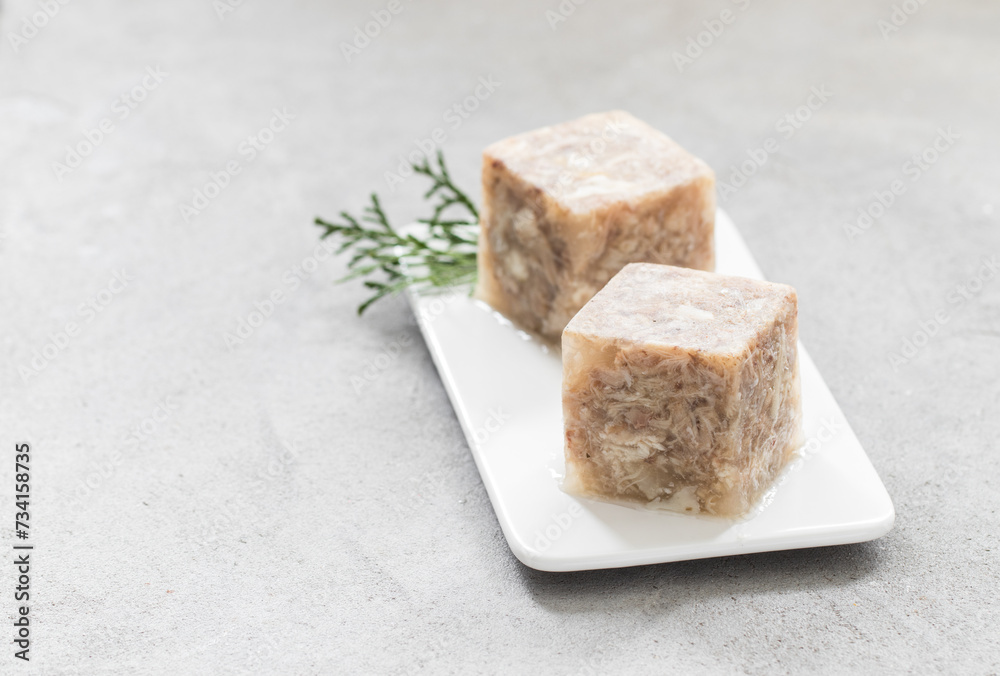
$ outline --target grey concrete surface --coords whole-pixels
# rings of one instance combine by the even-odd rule
[[[12,553],[14,443],[32,443],[31,662],[13,658],[14,566],[0,566],[0,674],[356,674],[379,673],[687,674],[996,673],[1000,667],[997,605],[1000,284],[983,262],[999,254],[1000,7],[991,2],[929,0],[894,18],[893,2],[571,2],[510,0],[474,3],[399,0],[388,24],[347,60],[342,46],[390,2],[183,0],[153,3],[4,0],[0,13],[0,450],[0,515],[6,560]],[[414,178],[389,191],[384,174],[438,126],[456,178],[476,193],[480,148],[505,135],[608,108],[624,108],[664,130],[715,167],[722,182],[771,137],[778,144],[740,188],[722,198],[768,276],[800,291],[802,337],[885,482],[899,513],[894,531],[868,544],[577,574],[543,574],[523,567],[509,552],[427,350],[402,299],[381,303],[360,320],[353,311],[365,294],[357,285],[335,286],[345,261],[309,262],[317,241],[311,218],[359,207],[376,188],[398,222],[414,216],[422,185]],[[276,289],[285,294],[266,321],[239,342],[225,339]],[[292,116],[255,155],[242,143],[272,122],[275,108]],[[196,216],[180,209],[213,179],[226,184]],[[940,129],[953,135],[921,170],[906,164],[936,142]],[[404,348],[369,380],[365,366],[399,342]],[[871,204],[896,181],[905,189],[883,213]],[[847,232],[864,208],[879,215],[861,234]],[[96,147],[78,162],[66,155],[90,134]],[[708,45],[677,66],[691,39]],[[455,104],[477,108],[465,117],[444,116]],[[481,77],[500,83],[473,101]]]

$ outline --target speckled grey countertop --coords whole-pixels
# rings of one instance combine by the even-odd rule
[[[13,658],[14,566],[0,568],[0,674],[482,673],[997,673],[1000,663],[997,603],[1000,284],[992,267],[1000,254],[999,9],[991,2],[779,2],[497,1],[485,3],[186,0],[156,3],[5,0],[0,9],[0,341],[0,506],[5,549],[12,545],[14,443],[32,443],[31,662]],[[374,187],[399,222],[413,215],[422,184],[385,176],[417,145],[443,147],[460,182],[477,192],[479,153],[486,144],[510,134],[610,107],[628,109],[706,160],[729,188],[721,199],[769,277],[798,287],[803,339],[879,471],[898,509],[895,530],[869,544],[577,574],[545,574],[526,569],[510,555],[436,371],[401,298],[382,303],[360,320],[352,314],[365,291],[335,284],[344,264],[317,251],[313,216],[360,208]],[[369,362],[388,352],[391,363],[356,387]]]

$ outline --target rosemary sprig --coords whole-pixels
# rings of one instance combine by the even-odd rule
[[[344,210],[340,214],[340,222],[330,222],[317,217],[314,224],[324,229],[321,239],[337,235],[342,241],[337,253],[353,251],[347,267],[351,272],[338,282],[365,277],[364,286],[372,290],[374,294],[358,307],[359,315],[379,299],[413,285],[445,287],[471,282],[476,276],[476,250],[479,214],[471,199],[453,183],[440,150],[436,167],[425,157],[420,163],[411,165],[415,173],[425,176],[432,181],[432,186],[424,195],[425,200],[434,200],[432,216],[416,220],[427,227],[421,232],[401,232],[390,224],[377,194],[371,193],[371,201],[358,219]]]

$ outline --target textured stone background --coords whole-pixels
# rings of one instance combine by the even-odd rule
[[[33,648],[28,666],[12,659],[13,569],[0,567],[2,674],[519,673],[996,673],[1000,665],[997,606],[1000,283],[994,278],[957,297],[999,246],[1000,9],[992,2],[931,0],[886,38],[878,28],[893,12],[891,2],[656,2],[589,0],[552,28],[545,13],[559,2],[401,2],[402,11],[348,63],[339,46],[387,2],[247,1],[222,16],[211,0],[69,2],[26,42],[11,41],[41,2],[4,0],[0,13],[0,385],[0,447],[10,456],[18,439],[33,443]],[[879,471],[898,509],[896,529],[869,544],[578,574],[545,574],[526,569],[509,553],[442,386],[403,300],[386,301],[360,320],[352,313],[365,292],[357,286],[334,286],[344,261],[327,261],[290,283],[317,244],[311,217],[361,207],[368,190],[379,188],[396,220],[413,217],[421,184],[411,179],[389,192],[383,174],[439,126],[457,180],[476,191],[480,149],[505,135],[608,108],[624,108],[664,130],[716,168],[721,179],[772,136],[781,146],[739,191],[723,200],[768,276],[800,290],[802,337]],[[897,178],[908,190],[862,235],[851,240],[843,228]],[[243,168],[199,215],[185,220],[179,208],[231,160]],[[286,297],[264,324],[230,351],[224,337],[276,288]],[[57,179],[53,165],[106,117],[114,128],[78,167]],[[736,19],[681,71],[673,55],[726,8]],[[276,107],[296,116],[251,163],[239,145],[269,121]],[[960,138],[913,182],[903,165],[935,140],[940,126]],[[500,85],[456,130],[443,114],[491,75]],[[833,94],[789,139],[774,126],[823,85]],[[141,83],[148,66],[168,74],[124,120],[113,103]],[[889,356],[943,310],[948,318],[904,365],[890,365]],[[390,365],[356,392],[350,381],[396,342],[404,347]],[[0,471],[0,520],[9,547],[13,457]],[[34,352],[58,341],[68,321],[79,329],[41,370],[30,367]],[[120,293],[105,291],[115,270],[132,278]]]

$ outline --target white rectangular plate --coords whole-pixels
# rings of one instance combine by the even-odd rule
[[[564,469],[560,357],[518,330],[463,289],[447,294],[411,291],[409,297],[421,329],[462,426],[503,531],[514,555],[528,567],[548,571],[571,571],[640,565],[720,556],[860,542],[877,538],[892,529],[895,510],[884,486],[808,354],[800,347],[801,384],[806,445],[751,517],[737,522],[613,505],[571,496],[559,489]],[[731,220],[720,210],[716,222],[717,272],[761,279],[761,272]]]

